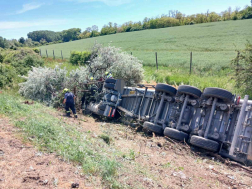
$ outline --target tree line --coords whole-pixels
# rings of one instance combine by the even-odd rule
[[[32,47],[72,41],[82,39],[113,34],[125,32],[129,32],[149,29],[153,29],[171,27],[185,25],[190,25],[202,23],[223,21],[232,20],[244,19],[248,19],[252,18],[252,7],[248,6],[241,10],[239,6],[234,9],[230,7],[226,10],[220,13],[212,12],[208,11],[205,13],[189,15],[186,15],[177,10],[171,10],[166,14],[162,14],[161,16],[154,18],[149,18],[145,17],[143,21],[135,22],[130,21],[123,24],[119,26],[117,23],[110,22],[102,27],[101,31],[99,31],[98,26],[94,25],[87,28],[82,32],[80,28],[73,28],[59,32],[45,30],[29,32],[27,35],[29,37],[25,40],[22,36],[19,40],[14,39],[8,40],[0,36],[0,47],[5,48],[13,48],[25,46]]]

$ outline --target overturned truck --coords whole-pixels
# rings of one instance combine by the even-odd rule
[[[125,81],[118,79],[107,79],[103,86],[103,95],[99,102],[90,103],[87,108],[94,113],[103,116],[112,118],[119,114],[136,121],[146,130],[178,140],[188,142],[192,145],[214,152],[218,153],[223,156],[245,164],[251,164],[252,160],[252,101],[248,100],[250,96],[246,95],[243,100],[238,96],[234,95],[228,91],[220,88],[206,88],[203,92],[195,87],[187,85],[181,85],[177,89],[172,86],[165,84],[157,84],[156,86],[148,85],[140,85],[136,88],[132,87],[125,87]]]

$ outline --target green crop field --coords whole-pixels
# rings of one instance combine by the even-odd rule
[[[110,35],[91,38],[65,43],[44,46],[40,47],[43,56],[46,56],[46,48],[50,57],[54,54],[52,52],[54,49],[56,57],[61,57],[61,50],[62,50],[64,58],[69,58],[70,54],[70,51],[83,51],[90,50],[95,41],[104,45],[110,44],[117,47],[121,47],[123,51],[130,53],[142,60],[144,65],[155,65],[155,51],[158,55],[158,64],[164,66],[173,65],[188,67],[190,60],[190,52],[193,51],[193,65],[200,67],[210,67],[218,69],[223,66],[228,66],[230,62],[236,55],[235,49],[244,49],[246,41],[252,39],[252,19],[248,20],[229,21],[183,26],[168,28],[148,30]]]

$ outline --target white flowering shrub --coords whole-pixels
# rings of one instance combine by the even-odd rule
[[[88,70],[92,76],[99,79],[100,77],[104,77],[104,75],[106,71],[110,71],[113,75],[114,78],[119,79],[123,79],[126,83],[128,86],[135,85],[140,82],[143,78],[143,73],[142,62],[135,57],[126,53],[122,52],[120,48],[112,47],[113,46],[103,47],[103,46],[99,44],[95,44],[93,48],[90,62],[88,65]]]
[[[53,104],[59,95],[59,94],[64,87],[66,87],[67,77],[66,78],[67,73],[67,69],[60,69],[59,67],[53,68],[55,69],[49,68],[44,68],[40,67],[36,68],[34,66],[32,70],[28,72],[28,76],[21,76],[26,79],[26,82],[18,84],[20,85],[19,93],[28,98],[39,101],[45,102],[49,105],[53,105]]]

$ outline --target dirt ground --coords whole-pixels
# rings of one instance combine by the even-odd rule
[[[116,123],[105,122],[91,117],[80,115],[78,119],[70,118],[63,118],[68,124],[75,125],[83,131],[89,131],[96,135],[103,133],[109,133],[112,141],[109,147],[126,154],[126,158],[119,159],[123,166],[118,173],[118,180],[126,185],[130,188],[160,188],[175,189],[186,188],[190,189],[221,188],[233,189],[248,188],[252,188],[252,173],[238,166],[233,166],[226,163],[222,163],[215,157],[211,155],[207,155],[197,149],[181,143],[163,137],[155,136],[147,136],[142,132],[137,132],[134,128]],[[82,174],[78,167],[70,163],[64,162],[58,157],[53,154],[47,154],[41,153],[29,144],[22,143],[19,134],[20,131],[9,123],[8,119],[0,117],[0,188],[71,188],[71,183],[78,183],[81,188],[102,188],[101,186],[95,185],[90,185],[86,176]],[[54,115],[57,117],[62,117],[63,113],[59,111]]]
[[[0,188],[3,189],[23,189],[54,188],[71,188],[73,184],[78,183],[80,187],[78,188],[90,188],[85,183],[85,176],[77,173],[81,172],[77,167],[70,163],[64,162],[60,158],[53,154],[48,154],[42,153],[37,150],[32,146],[28,144],[24,144],[18,134],[19,130],[10,124],[7,118],[0,117]]]

